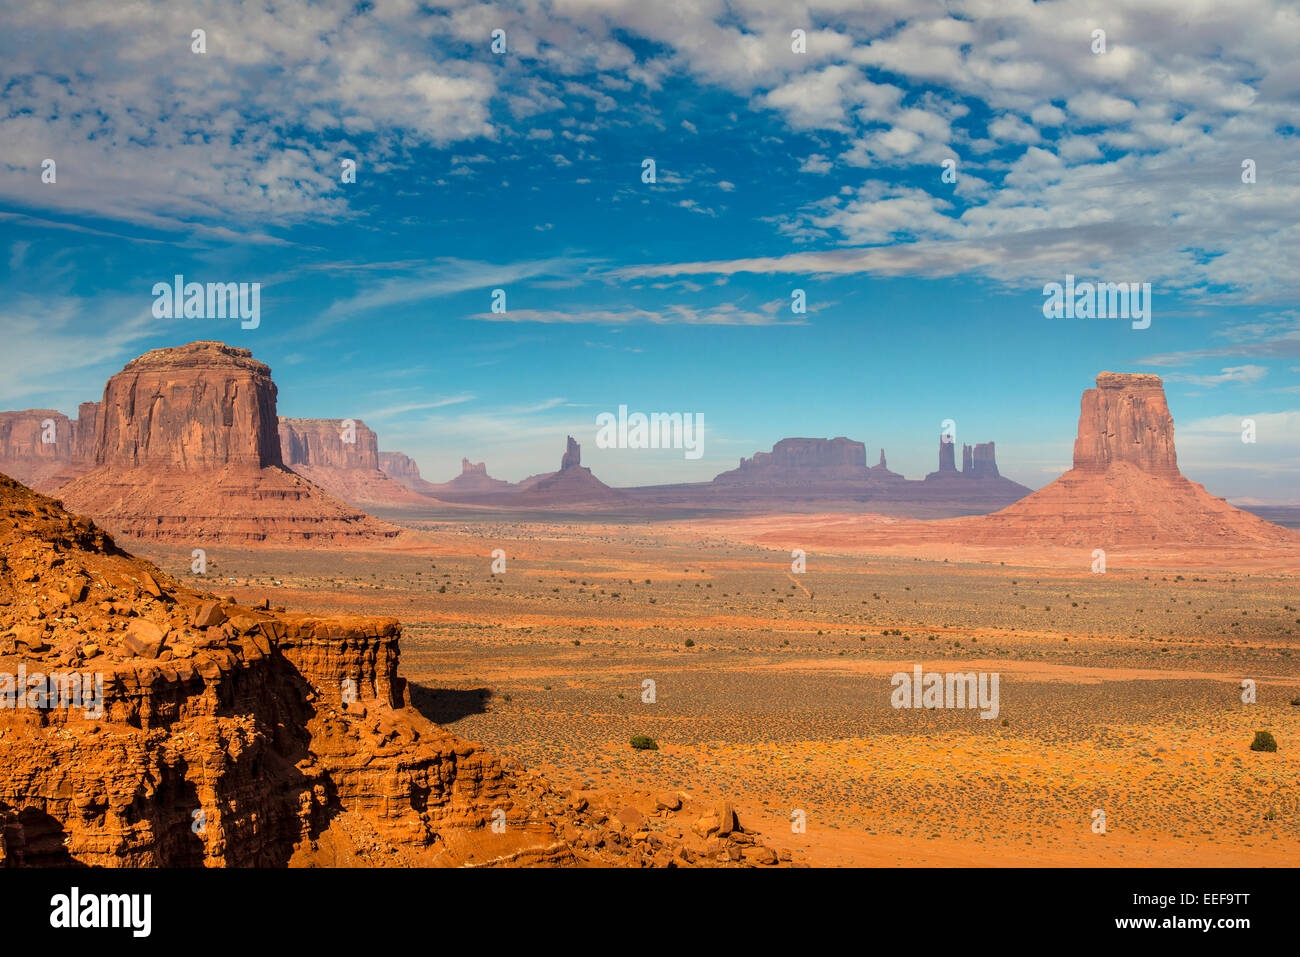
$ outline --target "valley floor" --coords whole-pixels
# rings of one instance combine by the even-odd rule
[[[535,522],[427,523],[431,546],[415,553],[208,549],[208,590],[302,610],[394,615],[405,624],[402,665],[416,706],[436,722],[574,787],[669,789],[735,801],[741,820],[812,865],[1295,865],[1300,853],[1300,611],[1294,576],[1281,572],[1111,570],[1096,576],[1083,567],[1034,567],[808,552],[806,573],[792,574],[790,551],[751,544],[718,524],[636,525],[551,524]],[[983,719],[976,710],[893,708],[891,676],[920,664],[925,671],[999,674],[998,717]],[[138,548],[174,574],[189,575],[189,549]],[[1276,736],[1277,753],[1249,750],[1257,729]],[[628,741],[638,733],[656,739],[658,751],[634,751]],[[505,573],[491,573],[493,549],[506,552]],[[1256,701],[1242,702],[1244,679],[1255,681]]]

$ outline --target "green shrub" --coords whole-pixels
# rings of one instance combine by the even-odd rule
[[[692,638],[687,638],[684,643],[685,647],[689,648],[694,647],[695,643]]]
[[[1274,736],[1268,731],[1255,731],[1255,737],[1250,746],[1251,751],[1270,752],[1277,752],[1277,745]]]
[[[632,737],[630,742],[632,747],[639,750],[658,750],[658,745],[653,739],[645,735],[636,735]]]

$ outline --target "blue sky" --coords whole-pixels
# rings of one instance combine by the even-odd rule
[[[434,482],[454,475],[464,455],[509,480],[557,467],[566,432],[584,443],[584,462],[613,485],[704,480],[786,435],[851,436],[913,478],[935,468],[940,421],[955,419],[958,442],[997,441],[1001,471],[1036,488],[1069,467],[1080,394],[1101,370],[1155,372],[1165,377],[1185,474],[1233,500],[1300,503],[1300,157],[1294,125],[1300,103],[1300,15],[1284,3],[751,2],[652,4],[591,0],[508,4],[29,4],[0,12],[0,247],[1,408],[52,407],[71,412],[140,351],[208,337],[247,347],[273,368],[283,415],[366,419],[385,448],[410,453]],[[1141,331],[1118,319],[1044,319],[1042,286],[1069,273],[1086,280],[1151,282],[1153,322]],[[189,280],[262,283],[261,326],[245,331],[232,319],[155,319],[150,288],[179,272]],[[704,414],[705,455],[595,448],[595,416],[625,404],[633,410]],[[1239,441],[1245,416],[1257,420],[1258,443]],[[791,290],[806,290],[808,313],[791,314]],[[343,157],[357,161],[356,183],[339,182]],[[56,159],[57,183],[41,183],[43,159]],[[506,290],[506,314],[489,311],[495,288]],[[492,30],[505,29],[507,52],[490,51]],[[193,29],[206,30],[206,53],[192,52]],[[644,159],[656,161],[656,183],[641,182]],[[957,183],[943,182],[943,160],[956,160]],[[791,51],[794,29],[806,31],[806,53]],[[1256,182],[1242,183],[1242,160],[1255,161]],[[1093,53],[1095,29],[1106,30],[1106,52]]]

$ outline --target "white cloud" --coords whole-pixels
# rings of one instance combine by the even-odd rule
[[[1175,373],[1165,374],[1166,381],[1185,382],[1204,387],[1211,387],[1227,383],[1238,384],[1251,384],[1261,380],[1269,373],[1266,367],[1248,364],[1246,365],[1223,368],[1219,374],[1201,375]]]

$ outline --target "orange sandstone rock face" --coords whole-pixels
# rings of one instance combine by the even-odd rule
[[[641,814],[634,830],[596,802],[556,789],[538,775],[512,772],[479,746],[449,733],[415,711],[398,670],[400,627],[395,620],[346,616],[323,618],[245,606],[191,589],[118,548],[101,529],[13,481],[0,476],[0,866],[220,866],[597,864],[601,865],[772,864],[776,857],[747,834],[684,840],[659,835]],[[74,674],[85,677],[86,696],[40,699],[27,692],[20,707],[15,676],[34,691]]]
[[[91,516],[117,534],[159,541],[288,544],[382,542],[398,538],[399,530],[329,496],[316,485],[286,468],[282,460],[275,388],[268,366],[252,358],[250,351],[214,342],[196,342],[180,347],[155,350],[132,361],[108,382],[96,416],[95,468],[58,490],[72,509]]]
[[[285,464],[291,467],[304,466],[340,469],[368,469],[375,470],[379,468],[377,434],[360,420],[322,419],[297,419],[280,417],[278,423],[281,450]]]
[[[106,384],[100,415],[102,422],[95,451],[95,464],[129,468],[147,466],[195,471],[237,465],[261,468],[282,465],[275,410],[276,392],[268,366],[252,358],[250,350],[230,347],[217,342],[196,342],[180,347],[154,350],[132,361]]]
[[[1097,388],[1084,391],[1074,454],[1074,469],[1088,472],[1104,472],[1114,464],[1129,463],[1150,474],[1168,477],[1180,477],[1174,444],[1173,419],[1168,409],[1161,379],[1156,375],[1102,372],[1096,379]]]

